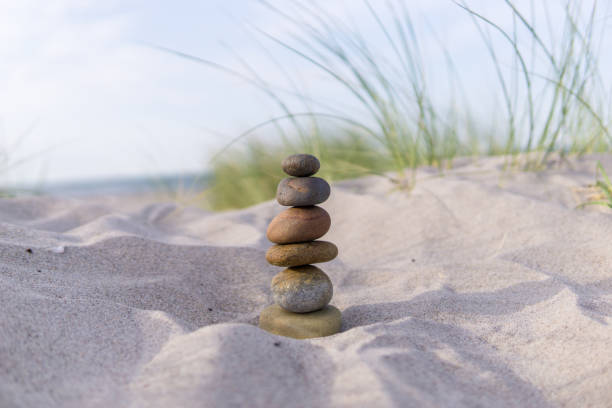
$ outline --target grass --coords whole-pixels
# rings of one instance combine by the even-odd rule
[[[389,172],[399,189],[409,190],[414,186],[418,165],[437,166],[442,172],[458,156],[505,155],[507,168],[537,171],[545,169],[552,154],[569,155],[610,150],[610,97],[598,67],[599,46],[605,31],[596,2],[585,16],[580,1],[570,0],[563,7],[563,21],[535,22],[535,12],[520,10],[511,0],[504,0],[507,14],[512,16],[511,27],[492,20],[462,1],[455,1],[457,11],[470,18],[479,34],[494,70],[502,108],[501,123],[495,117],[492,124],[484,123],[470,109],[470,89],[465,89],[451,52],[437,39],[446,62],[448,101],[441,102],[436,96],[421,40],[407,1],[388,1],[384,7],[376,7],[366,0],[364,4],[371,22],[389,48],[385,55],[351,23],[332,14],[317,2],[285,1],[281,9],[264,0],[259,0],[272,14],[294,27],[296,34],[290,38],[279,38],[261,30],[256,30],[268,43],[263,50],[274,62],[274,49],[293,54],[301,63],[314,68],[345,94],[347,110],[306,95],[287,68],[279,65],[290,88],[284,89],[265,78],[246,62],[239,60],[243,71],[223,67],[211,61],[170,50],[166,50],[182,57],[220,69],[247,82],[263,92],[278,106],[283,115],[262,122],[237,137],[213,161],[214,183],[205,196],[214,209],[239,208],[272,198],[281,177],[279,163],[284,155],[297,152],[308,152],[318,155],[324,165],[324,176],[334,179]],[[279,142],[265,145],[252,139],[253,134],[268,127],[278,132]]]
[[[0,176],[7,174],[12,170],[52,150],[54,148],[49,148],[36,152],[24,157],[16,158],[14,157],[20,146],[36,127],[36,122],[34,122],[19,135],[17,142],[10,146],[0,146]],[[22,189],[9,189],[0,187],[0,198],[12,198],[22,193],[30,194],[37,193],[37,191],[26,190]]]
[[[593,186],[596,190],[596,193],[590,197],[589,201],[586,202],[578,206],[578,208],[583,208],[590,205],[597,205],[606,206],[612,209],[612,183],[603,166],[599,161],[597,167],[597,172],[601,175],[602,179],[601,180],[597,179],[595,185]]]
[[[528,47],[545,61],[539,69],[545,73],[539,73],[526,64],[526,50],[517,39],[520,35],[516,28],[511,32],[505,31],[498,25],[463,5],[459,6],[472,15],[491,54],[503,93],[508,117],[507,153],[528,152],[526,168],[538,169],[542,167],[551,153],[560,152],[585,153],[603,147],[609,147],[610,133],[604,119],[606,111],[598,108],[604,100],[595,100],[596,90],[603,85],[597,64],[597,56],[594,52],[594,30],[597,7],[594,3],[587,19],[580,20],[580,2],[568,2],[565,7],[565,21],[560,27],[560,42],[547,44],[533,23],[509,0],[505,0],[517,24],[526,31],[531,41]],[[527,124],[517,124],[519,115],[516,102],[520,93],[510,94],[508,81],[501,72],[501,66],[489,39],[489,34],[480,27],[479,20],[501,34],[514,51],[516,63],[513,69],[521,78],[527,102],[523,107],[522,117],[527,118]],[[517,142],[517,129],[525,129],[526,143]],[[540,87],[536,88],[539,81]]]
[[[363,175],[378,174],[385,177],[384,171],[392,164],[381,160],[381,156],[368,139],[356,134],[346,134],[341,137],[309,138],[302,141],[272,145],[255,140],[250,140],[244,149],[231,152],[216,163],[210,188],[203,193],[205,202],[214,209],[242,208],[267,200],[275,196],[278,182],[286,176],[280,168],[280,163],[284,157],[295,152],[303,152],[317,155],[322,163],[322,167],[317,175],[331,181],[345,179]],[[227,188],[229,182],[233,188]]]
[[[0,148],[0,175],[6,172],[10,165],[8,154],[4,149]],[[15,193],[6,189],[0,188],[0,198],[6,198],[13,197]]]

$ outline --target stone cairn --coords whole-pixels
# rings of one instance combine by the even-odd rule
[[[296,338],[309,338],[327,336],[339,332],[341,324],[341,313],[336,307],[329,305],[333,292],[333,288],[330,278],[321,269],[311,264],[331,261],[337,256],[338,250],[333,243],[317,240],[329,231],[331,223],[329,213],[315,205],[324,202],[330,196],[330,185],[323,179],[312,176],[319,170],[320,164],[316,157],[306,154],[298,154],[287,157],[282,163],[283,171],[292,177],[283,179],[278,186],[276,199],[281,205],[290,207],[279,214],[271,221],[267,230],[267,238],[275,244],[266,252],[266,259],[271,265],[287,267],[274,277],[271,284],[271,290],[275,304],[264,309],[260,315],[259,326],[263,329],[275,334]]]

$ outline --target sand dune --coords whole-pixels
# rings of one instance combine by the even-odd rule
[[[60,199],[47,197],[0,200],[0,407],[327,407],[369,406],[428,407],[545,407],[549,406],[608,407],[612,404],[612,213],[600,209],[576,210],[577,188],[593,182],[596,157],[566,163],[546,173],[500,174],[500,158],[460,164],[443,178],[426,169],[419,173],[420,182],[411,194],[395,192],[385,178],[371,177],[334,184],[330,200],[322,205],[332,215],[332,228],[324,238],[339,245],[340,256],[322,267],[335,283],[332,303],[343,311],[343,333],[323,339],[297,340],[274,336],[256,327],[258,313],[271,302],[268,284],[278,269],[265,263],[266,225],[282,208],[271,201],[244,210],[219,213],[165,203],[128,202],[119,198]]]

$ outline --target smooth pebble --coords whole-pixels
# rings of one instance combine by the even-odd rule
[[[302,177],[310,176],[316,173],[320,167],[320,162],[315,156],[308,154],[296,154],[289,156],[282,161],[282,168],[285,173],[291,175],[291,176]]]
[[[285,244],[303,242],[316,240],[326,234],[330,227],[331,223],[331,219],[328,213],[320,207],[314,206],[309,207],[292,207],[278,214],[269,224],[266,235],[271,242],[279,244]]]
[[[330,195],[330,186],[325,180],[317,177],[299,177],[297,178],[285,178],[279,183],[276,196],[278,203],[284,206],[309,206],[319,204],[327,200]]]
[[[322,309],[314,312],[306,313],[292,313],[287,311],[278,305],[271,305],[262,311],[259,320],[259,327],[273,334],[299,339],[303,339],[329,336],[338,333],[341,329],[342,318],[340,310],[333,306],[329,305]]]
[[[338,248],[333,243],[325,241],[313,241],[293,244],[275,245],[269,248],[266,254],[266,260],[273,265],[287,267],[304,265],[331,261],[338,255]]]
[[[331,281],[325,272],[315,266],[309,265],[288,268],[278,273],[273,279],[271,285],[271,289],[274,301],[286,310],[296,313],[305,313],[315,311],[321,309],[327,305],[331,299],[333,294],[333,289]]]

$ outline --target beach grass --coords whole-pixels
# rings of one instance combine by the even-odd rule
[[[497,87],[502,105],[491,109],[501,115],[487,124],[470,109],[470,89],[465,89],[451,52],[438,40],[445,59],[448,78],[448,99],[443,103],[435,96],[420,36],[406,1],[388,1],[384,7],[364,1],[369,17],[391,52],[384,55],[355,27],[315,3],[295,1],[283,3],[282,9],[262,0],[261,4],[278,18],[294,26],[296,34],[289,39],[272,35],[263,30],[256,30],[270,45],[266,51],[271,56],[273,47],[291,53],[304,64],[314,68],[346,94],[347,104],[355,108],[348,112],[310,97],[286,74],[293,86],[290,93],[279,91],[279,87],[241,60],[245,73],[219,65],[214,62],[170,50],[174,54],[211,66],[243,79],[266,94],[281,109],[281,116],[265,120],[235,138],[212,161],[214,183],[205,196],[214,209],[239,208],[272,198],[281,176],[279,162],[285,154],[307,152],[318,155],[325,164],[322,175],[332,180],[369,174],[389,174],[398,187],[409,192],[416,182],[416,169],[424,164],[443,170],[452,166],[453,159],[459,156],[504,155],[506,169],[545,170],[551,155],[564,156],[609,151],[611,142],[610,125],[611,99],[598,65],[601,39],[605,32],[596,3],[585,13],[580,1],[570,0],[562,8],[562,21],[536,22],[534,10],[520,10],[511,0],[504,0],[506,11],[513,17],[511,26],[494,21],[462,1],[454,1],[457,12],[470,18],[484,45],[498,84],[485,84],[491,88]],[[278,133],[278,142],[262,144],[253,135],[266,129]]]
[[[596,183],[592,187],[595,191],[589,198],[589,200],[579,205],[578,208],[583,208],[587,206],[593,205],[606,206],[612,209],[612,183],[608,175],[601,162],[598,162],[597,167]]]
[[[4,148],[0,146],[0,176],[5,173],[9,169],[10,165],[9,157],[7,152]],[[9,198],[14,196],[14,192],[0,186],[0,198]]]
[[[317,175],[331,182],[343,179],[375,174],[385,177],[390,177],[384,173],[393,165],[368,138],[356,134],[346,133],[336,137],[315,137],[278,144],[265,143],[255,139],[247,141],[243,149],[236,149],[227,153],[215,165],[210,187],[203,194],[204,201],[214,209],[242,208],[267,200],[275,196],[278,182],[286,176],[282,171],[279,164],[287,156],[297,151],[316,155],[323,164]],[[227,183],[231,180],[232,188],[227,188]]]

